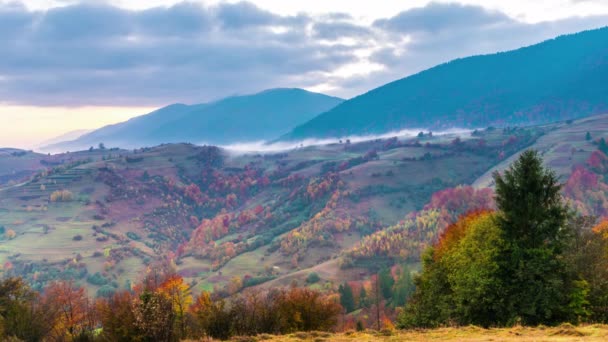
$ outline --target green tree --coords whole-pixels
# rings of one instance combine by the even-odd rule
[[[55,320],[52,312],[47,308],[40,305],[38,294],[32,290],[21,278],[8,278],[0,281],[0,339],[11,337],[26,341],[40,341],[47,335],[53,327]]]
[[[399,276],[394,286],[393,297],[393,302],[394,306],[404,306],[409,298],[415,290],[415,287],[411,273],[407,265],[403,265],[400,272]]]
[[[398,327],[405,328],[425,327],[427,328],[439,326],[448,322],[451,315],[450,313],[453,306],[450,287],[447,278],[447,271],[441,263],[435,260],[435,248],[431,247],[424,252],[422,257],[423,269],[422,273],[414,278],[416,290],[411,298],[407,303],[405,309],[398,319]]]
[[[541,158],[536,151],[528,150],[523,153],[503,175],[495,173],[494,177],[496,185],[496,202],[501,214],[497,220],[507,245],[501,257],[500,273],[506,287],[505,303],[508,314],[505,318],[512,322],[520,321],[525,324],[553,323],[565,319],[565,299],[569,298],[569,293],[565,293],[569,288],[568,272],[562,256],[567,245],[569,232],[566,224],[568,212],[560,196],[561,187],[555,174],[543,166]]]
[[[453,320],[463,325],[472,324],[488,327],[497,323],[502,323],[505,316],[505,303],[503,302],[504,282],[500,277],[500,258],[505,249],[505,244],[500,227],[498,226],[495,213],[485,213],[475,215],[467,222],[465,235],[458,241],[457,245],[443,256],[442,261],[447,273],[447,279],[452,292],[451,298],[453,307],[452,315]]]
[[[393,277],[389,268],[384,268],[378,273],[380,290],[383,298],[387,300],[391,299],[393,295],[393,287],[395,282]]]
[[[592,140],[592,136],[591,136],[590,132],[586,132],[586,134],[585,138],[587,141],[591,141]]]
[[[367,292],[364,286],[362,286],[360,291],[359,298],[359,308],[365,308],[369,306],[369,299],[367,295]]]
[[[355,310],[355,303],[352,288],[349,284],[345,282],[345,283],[340,285],[338,290],[340,295],[340,303],[347,313],[349,313]]]
[[[608,155],[608,144],[607,144],[605,139],[603,138],[601,138],[598,145],[598,149],[605,154]]]

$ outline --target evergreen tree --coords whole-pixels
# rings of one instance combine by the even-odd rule
[[[391,299],[393,295],[393,287],[395,282],[393,277],[389,268],[385,268],[380,271],[378,275],[379,279],[379,285],[382,296],[385,300]]]
[[[355,303],[353,294],[351,286],[347,283],[345,283],[339,286],[340,302],[340,303],[347,313],[349,313],[355,310]]]
[[[394,287],[393,300],[393,304],[396,306],[403,306],[414,291],[415,287],[411,273],[406,264],[402,268]]]
[[[364,286],[362,286],[360,291],[359,298],[359,308],[365,308],[369,306],[369,301],[367,296],[367,292]]]
[[[601,138],[599,142],[599,146],[598,147],[600,151],[607,155],[608,155],[608,145],[605,140],[604,138]]]
[[[570,284],[568,280],[567,269],[561,258],[568,239],[566,224],[568,216],[567,209],[562,202],[560,194],[561,187],[555,174],[543,167],[542,160],[536,151],[529,150],[523,153],[517,161],[502,175],[496,173],[494,177],[496,185],[496,202],[501,214],[497,220],[507,245],[500,261],[500,273],[506,287],[505,300],[506,310],[509,315],[507,323],[518,321],[527,324],[554,323],[564,318],[565,302],[571,296],[567,292]]]
[[[589,131],[588,133],[587,131],[585,139],[588,141],[592,140],[592,137]]]

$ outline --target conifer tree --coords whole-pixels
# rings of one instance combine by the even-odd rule
[[[507,246],[500,260],[501,277],[505,285],[506,310],[509,314],[507,323],[521,322],[525,324],[553,323],[563,319],[565,302],[569,297],[568,291],[569,285],[567,268],[561,259],[568,240],[567,222],[568,212],[562,201],[560,193],[561,187],[555,174],[544,167],[538,152],[530,150],[523,153],[513,165],[501,175],[496,173],[494,177],[496,185],[496,202],[501,214],[498,219]]]
[[[340,303],[343,307],[345,309],[346,313],[349,313],[355,310],[355,303],[353,294],[351,286],[347,283],[343,284],[339,286],[340,299]]]

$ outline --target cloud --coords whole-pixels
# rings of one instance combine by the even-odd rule
[[[605,17],[572,18],[555,22],[532,24],[522,23],[501,13],[470,5],[431,3],[424,7],[411,9],[369,25],[357,21],[347,13],[280,15],[261,8],[249,2],[225,3],[209,6],[189,2],[137,11],[112,6],[103,1],[83,1],[41,11],[32,11],[17,3],[0,3],[0,43],[3,47],[0,59],[0,102],[22,105],[61,106],[101,105],[124,106],[160,106],[175,102],[196,103],[236,94],[250,93],[273,87],[306,87],[332,90],[331,94],[346,97],[353,96],[380,85],[454,58],[515,48],[537,42],[560,34],[601,26],[608,22]]]
[[[424,32],[438,32],[446,30],[455,30],[463,28],[472,28],[481,29],[488,25],[513,21],[503,13],[495,11],[491,11],[479,6],[456,4],[458,3],[431,3],[426,6],[405,11],[391,18],[378,20],[374,22],[374,26],[380,27],[391,31]]]
[[[98,2],[92,4],[77,4],[54,8],[44,12],[28,11],[24,6],[0,5],[0,42],[3,46],[3,55],[0,59],[0,101],[16,104],[42,105],[161,105],[172,102],[199,102],[238,93],[248,93],[271,87],[315,84],[312,78],[320,72],[328,72],[358,58],[354,54],[355,45],[348,47],[338,44],[323,44],[306,32],[308,25],[313,25],[313,19],[305,15],[282,16],[263,10],[248,2],[219,4],[211,7],[185,2],[169,7],[161,7],[140,11],[131,11]]]
[[[314,25],[314,37],[316,38],[328,40],[338,40],[344,38],[364,39],[372,37],[373,33],[370,28],[343,21],[336,21],[334,22],[319,22]]]

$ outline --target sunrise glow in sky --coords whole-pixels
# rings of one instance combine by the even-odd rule
[[[462,0],[454,1],[398,0],[364,1],[334,0],[253,0],[249,1],[99,0],[0,0],[0,39],[3,49],[0,59],[0,146],[32,148],[49,139],[73,130],[90,129],[125,120],[171,103],[200,103],[236,94],[252,93],[275,87],[298,87],[347,98],[454,58],[513,49],[564,34],[608,25],[608,0]]]

